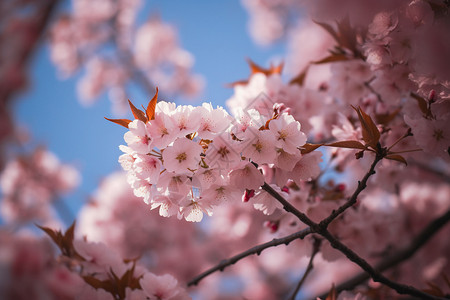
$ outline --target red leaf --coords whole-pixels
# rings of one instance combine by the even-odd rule
[[[366,144],[374,149],[376,149],[378,143],[380,138],[380,133],[377,127],[369,115],[366,114],[360,107],[356,108],[352,106],[355,110],[357,113],[361,124],[362,130],[363,139]]]
[[[301,154],[303,154],[303,155],[311,152],[315,150],[324,144],[313,144],[307,143],[301,147]]]
[[[365,150],[366,148],[362,143],[358,141],[354,141],[350,140],[351,141],[340,141],[324,145],[326,146],[337,147],[341,148],[345,148],[358,149]]]
[[[156,92],[155,94],[149,103],[146,110],[146,116],[148,121],[154,119],[156,106],[157,102],[158,93],[158,89],[156,86]]]
[[[334,62],[350,60],[349,59],[345,54],[332,54],[322,59],[317,61],[314,61],[311,63],[316,64],[321,64]]]
[[[135,107],[130,100],[128,100],[130,107],[134,117],[139,120],[145,123],[147,123],[148,120],[146,114],[142,111]]]
[[[328,32],[335,40],[339,45],[339,39],[338,35],[332,26],[328,24],[315,21],[312,21],[315,23],[320,26]]]
[[[268,76],[268,75],[275,74],[281,74],[283,69],[284,63],[281,63],[277,66],[275,66],[271,65],[269,69],[266,69],[258,65],[251,60],[249,59],[247,59],[247,61],[249,65],[251,70],[251,74],[260,73],[262,73]]]
[[[306,68],[289,82],[289,84],[298,84],[299,86],[303,86],[306,76],[308,69],[308,67],[306,67]]]
[[[336,300],[337,298],[337,292],[335,288],[334,283],[333,283],[332,287],[325,300]]]
[[[412,92],[409,94],[416,100],[417,100],[419,108],[426,117],[431,116],[431,112],[428,106],[428,102],[422,97]]]
[[[132,120],[124,119],[110,119],[105,117],[103,117],[107,120],[120,125],[128,129],[128,125],[131,121]]]
[[[390,154],[392,155],[388,155],[384,158],[391,160],[394,160],[405,164],[406,165],[407,165],[407,161],[406,160],[403,156],[395,154]]]

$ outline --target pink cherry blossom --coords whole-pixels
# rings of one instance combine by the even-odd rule
[[[163,153],[164,167],[169,171],[181,174],[194,171],[199,167],[200,155],[202,149],[200,145],[190,139],[184,138],[177,138],[172,145],[165,148]]]

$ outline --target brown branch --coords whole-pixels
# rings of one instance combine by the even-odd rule
[[[329,224],[347,209],[355,204],[359,195],[367,186],[367,182],[370,177],[376,173],[375,170],[376,165],[382,160],[384,156],[377,153],[373,162],[369,170],[365,175],[361,181],[358,181],[358,185],[352,196],[348,199],[346,203],[341,206],[337,209],[332,211],[330,215],[319,223],[320,228],[327,228]]]
[[[295,215],[301,221],[305,224],[309,226],[310,226],[313,231],[317,231],[318,228],[315,227],[319,226],[309,218],[303,213],[298,210],[268,184],[266,182],[260,187],[272,196],[282,204],[284,209],[288,212],[289,212]]]
[[[450,208],[447,212],[431,222],[418,234],[408,246],[392,254],[377,264],[374,268],[377,272],[382,272],[395,266],[406,260],[412,256],[423,246],[443,227],[450,221]],[[367,273],[361,273],[348,280],[340,284],[336,287],[336,291],[349,290],[371,278]],[[324,298],[327,294],[323,294],[318,298]]]
[[[400,294],[407,294],[416,297],[420,299],[443,299],[445,298],[436,297],[427,293],[421,291],[411,286],[406,285],[398,283],[389,279],[384,276],[357,254],[334,237],[328,230],[324,229],[321,233],[320,231],[319,234],[329,241],[332,247],[344,254],[348,259],[356,264],[362,268],[375,282],[379,282],[393,289]]]
[[[406,294],[423,299],[442,299],[444,298],[435,297],[410,286],[401,284],[394,281],[390,280],[377,271],[366,261],[338,240],[327,230],[326,226],[336,217],[352,205],[349,201],[340,208],[331,214],[332,218],[328,217],[323,220],[318,224],[314,222],[305,215],[299,211],[293,206],[282,196],[266,183],[261,187],[268,192],[283,205],[286,211],[293,213],[300,220],[310,226],[312,233],[317,233],[329,241],[332,247],[344,254],[348,259],[356,264],[369,274],[374,281],[379,282],[395,290],[400,294]],[[384,156],[384,154],[377,154],[375,159],[369,171],[358,185],[357,190],[361,189],[361,191],[366,187],[366,183],[369,177],[374,173],[374,169],[376,165]]]
[[[248,256],[255,254],[259,255],[264,250],[271,247],[275,247],[279,245],[283,244],[287,245],[294,240],[298,239],[302,239],[306,236],[312,232],[310,228],[307,228],[287,236],[280,238],[273,239],[272,241],[261,244],[253,247],[232,257],[228,259],[223,260],[217,265],[200,274],[187,283],[188,286],[196,285],[203,279],[209,275],[217,271],[221,271],[222,272],[225,268],[234,264],[240,260]]]
[[[311,271],[312,271],[313,267],[313,262],[315,255],[319,252],[322,239],[315,238],[314,240],[312,252],[311,257],[308,264],[306,269],[301,279],[298,283],[292,295],[289,299],[290,300],[295,300],[295,298],[304,282]]]

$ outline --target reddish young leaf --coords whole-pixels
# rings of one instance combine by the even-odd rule
[[[428,102],[422,97],[412,92],[409,94],[416,100],[417,100],[419,108],[426,117],[431,116],[431,112],[428,106]]]
[[[148,120],[146,114],[142,111],[135,107],[130,100],[128,100],[130,107],[134,117],[139,120],[145,123],[147,123]]]
[[[303,86],[306,76],[308,69],[308,67],[306,67],[302,72],[297,75],[297,76],[290,80],[289,84],[291,85],[294,84],[298,84],[299,86]]]
[[[375,115],[375,119],[378,125],[379,124],[388,125],[398,114],[401,110],[400,107],[393,112],[392,113],[378,114]]]
[[[340,141],[324,145],[326,146],[337,147],[341,148],[345,148],[358,149],[365,150],[366,148],[363,144],[358,141],[354,141],[350,140],[351,141]]]
[[[335,288],[334,283],[333,283],[332,287],[325,300],[336,300],[337,298],[337,292]]]
[[[315,150],[325,144],[313,144],[307,143],[301,147],[301,154],[303,155],[311,152]]]
[[[59,246],[61,242],[62,238],[63,237],[61,232],[60,231],[56,231],[47,227],[42,227],[36,224],[36,226],[45,232],[53,241],[53,242]]]
[[[314,64],[321,64],[334,62],[350,60],[349,59],[346,54],[332,54],[320,60],[311,62]]]
[[[328,24],[315,21],[312,21],[315,23],[320,26],[328,32],[335,40],[339,45],[339,39],[338,35],[332,26]]]
[[[156,92],[155,94],[149,103],[147,107],[146,112],[147,121],[152,120],[154,119],[156,106],[157,102],[158,93],[158,89],[156,86]]]
[[[388,155],[384,158],[391,160],[394,160],[405,164],[406,166],[407,164],[407,162],[405,158],[400,155],[396,154],[390,154],[392,155]]]
[[[280,63],[280,65],[276,66],[271,65],[269,69],[264,68],[260,66],[255,63],[250,59],[247,59],[247,61],[249,65],[251,70],[251,74],[260,73],[262,73],[266,75],[277,74],[281,74],[284,66],[284,63]]]
[[[120,125],[128,129],[128,124],[133,121],[126,119],[110,119],[105,117],[103,117],[107,120]]]
[[[366,144],[374,149],[376,149],[378,143],[380,138],[380,133],[377,127],[369,115],[366,114],[360,107],[356,108],[353,105],[352,107],[357,113],[361,124],[362,130],[363,139]]]

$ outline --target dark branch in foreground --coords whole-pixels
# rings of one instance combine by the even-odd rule
[[[270,242],[256,246],[233,257],[223,261],[214,267],[201,274],[188,283],[188,286],[195,285],[201,280],[210,274],[217,271],[223,271],[225,267],[230,266],[245,257],[254,254],[258,254],[264,249],[282,244],[288,245],[291,241],[299,238],[303,238],[310,233],[317,233],[329,241],[332,247],[344,254],[348,259],[362,268],[374,281],[379,282],[393,289],[400,294],[406,294],[423,299],[445,299],[428,294],[408,285],[404,285],[388,279],[380,273],[378,268],[374,268],[365,260],[359,256],[352,250],[342,243],[327,230],[327,226],[338,216],[355,203],[358,195],[366,188],[366,184],[369,177],[375,173],[375,167],[380,160],[385,156],[384,151],[380,151],[380,154],[377,153],[375,159],[370,168],[359,184],[357,188],[350,199],[344,204],[319,223],[313,221],[303,213],[298,210],[283,197],[266,183],[261,188],[267,192],[283,205],[285,210],[293,214],[301,221],[311,227],[280,239],[275,239]],[[437,222],[439,224],[444,223],[441,226],[446,222],[445,218]],[[429,234],[428,230],[425,234]]]
[[[346,203],[341,206],[337,209],[332,211],[330,215],[319,223],[319,226],[326,229],[328,225],[348,208],[355,204],[360,193],[366,188],[368,179],[375,174],[375,168],[378,162],[382,160],[384,156],[377,154],[369,170],[365,175],[361,181],[358,181],[358,185],[352,196],[348,199]]]
[[[305,271],[301,279],[298,283],[292,295],[289,299],[290,300],[295,300],[296,297],[301,287],[305,281],[310,272],[312,271],[313,267],[313,262],[315,255],[319,252],[322,239],[315,238],[314,240],[312,252],[309,262]]]
[[[373,268],[379,272],[382,272],[395,266],[404,261],[408,259],[412,256],[424,245],[445,225],[450,221],[450,209],[447,212],[438,218],[429,223],[425,229],[415,237],[413,241],[406,247],[392,254],[377,264],[377,265]],[[369,279],[371,277],[366,273],[362,273],[357,275],[343,283],[339,284],[336,288],[337,291],[350,290]],[[327,294],[322,294],[324,295],[318,296],[321,298],[325,298]]]
[[[329,241],[332,247],[344,254],[348,259],[356,264],[369,274],[374,281],[379,282],[395,290],[400,294],[406,294],[423,299],[442,299],[421,291],[413,287],[397,283],[388,279],[375,269],[365,260],[359,256],[353,251],[342,243],[327,230],[328,224],[336,217],[353,204],[348,201],[328,217],[323,220],[318,224],[311,220],[304,214],[298,210],[266,183],[261,187],[268,192],[284,206],[285,210],[294,214],[301,221],[310,226],[312,233],[317,233]],[[365,189],[366,185],[361,183],[366,183],[369,177],[374,173],[374,169],[377,163],[382,160],[385,154],[377,154],[368,172],[363,179],[358,185],[357,189],[354,194],[359,195],[359,193]]]
[[[298,239],[302,239],[306,236],[312,232],[310,228],[306,228],[293,234],[280,238],[274,239],[272,241],[261,244],[251,248],[232,257],[228,259],[223,260],[217,265],[211,268],[197,276],[187,283],[188,286],[196,285],[203,279],[209,275],[217,271],[223,271],[225,268],[234,264],[240,260],[248,256],[255,254],[259,255],[262,251],[268,248],[277,246],[283,244],[287,245],[294,240]]]

